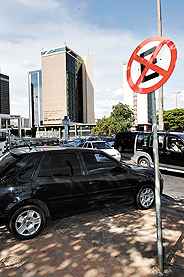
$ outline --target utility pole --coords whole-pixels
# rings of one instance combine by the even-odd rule
[[[163,130],[164,129],[163,116],[163,110],[164,106],[163,101],[164,103],[163,98],[163,85],[159,90],[159,130]],[[161,0],[156,0],[157,2],[157,31],[159,36],[162,36],[162,23],[161,6]]]

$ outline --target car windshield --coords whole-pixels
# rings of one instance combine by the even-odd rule
[[[93,144],[93,148],[98,149],[111,149],[112,148],[108,143],[104,142],[94,142]]]

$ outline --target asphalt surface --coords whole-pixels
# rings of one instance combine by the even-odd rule
[[[163,193],[171,197],[178,199],[184,199],[184,174],[182,175],[170,173],[162,172],[162,175],[164,179],[164,188]]]

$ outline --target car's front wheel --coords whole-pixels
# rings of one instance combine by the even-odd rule
[[[147,209],[151,208],[154,204],[155,200],[155,197],[154,188],[150,186],[142,186],[137,193],[136,197],[136,201],[138,208],[143,209]]]
[[[44,212],[39,206],[33,205],[27,205],[20,208],[14,212],[10,218],[8,226],[10,228],[8,228],[17,238],[22,239],[29,239],[33,238],[39,234],[42,230],[44,227],[46,223],[46,216]]]

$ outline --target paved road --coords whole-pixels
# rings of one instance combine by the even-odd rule
[[[177,198],[184,199],[184,175],[174,175],[170,173],[163,173],[164,181],[164,194],[166,194],[172,197]]]

